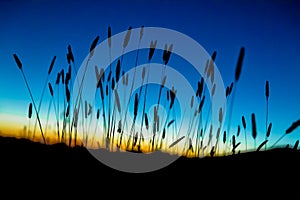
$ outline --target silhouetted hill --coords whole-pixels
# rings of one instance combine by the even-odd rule
[[[181,157],[173,163],[163,169],[148,173],[140,174],[134,174],[121,172],[110,168],[104,165],[93,157],[84,147],[76,147],[70,148],[63,144],[46,145],[22,139],[0,137],[0,158],[1,160],[0,171],[3,175],[0,180],[6,183],[10,182],[27,185],[28,179],[38,184],[42,184],[46,182],[57,182],[62,185],[77,184],[89,184],[89,180],[95,180],[105,184],[112,180],[115,184],[130,184],[134,185],[155,182],[162,182],[176,185],[187,184],[197,182],[194,186],[206,184],[211,185],[216,185],[220,184],[226,187],[235,187],[241,183],[245,183],[249,181],[254,181],[264,183],[268,185],[278,183],[286,183],[300,176],[300,152],[286,148],[257,152],[242,153],[236,155],[220,157],[206,157],[201,159]]]

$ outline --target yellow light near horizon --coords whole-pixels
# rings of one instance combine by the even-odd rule
[[[0,113],[0,135],[3,136],[21,138],[26,138],[34,141],[43,143],[43,141],[39,130],[37,129],[34,139],[30,137],[28,138],[24,130],[24,127],[27,127],[29,123],[29,119],[25,116],[19,116]],[[185,142],[186,143],[185,139],[175,146],[170,149],[168,145],[172,144],[174,138],[169,137],[167,142],[164,141],[160,150],[166,153],[173,155],[178,154],[176,155],[181,155],[189,157],[195,157],[196,153],[194,145],[193,147],[195,152],[189,151],[186,148],[183,152]],[[92,146],[91,137],[89,137],[88,146],[84,140],[80,140],[83,134],[78,132],[78,136],[77,145],[81,145],[82,144],[88,148],[94,149],[101,148],[106,148],[106,144],[103,133],[98,133],[102,136],[97,137],[96,141]],[[56,133],[54,129],[48,131],[46,138],[47,144],[52,144],[60,142],[57,138]],[[148,140],[141,144],[141,149],[143,153],[152,153],[151,145]],[[224,153],[224,145],[219,142],[218,150],[214,156],[218,156],[231,153],[227,151]],[[114,144],[107,150],[113,151],[117,151],[117,145],[118,141],[115,137]],[[210,150],[211,149],[207,148],[204,153],[200,150],[200,157],[206,156],[210,156]],[[30,122],[30,129],[33,133],[34,122],[35,124],[35,118],[32,118]],[[126,142],[122,142],[120,151],[126,151]],[[68,141],[69,136],[66,136],[66,141]],[[72,142],[71,146],[74,146],[74,142]],[[132,149],[137,150],[137,146]],[[97,130],[103,132],[104,131],[101,129]],[[128,137],[124,136],[127,141]],[[42,125],[45,127],[45,124]]]
[[[0,116],[0,135],[5,136],[10,136],[21,137],[21,133],[25,125],[28,124],[28,119],[25,117],[18,116],[9,114],[5,114],[1,113]]]
[[[0,113],[0,136],[8,137],[25,138],[32,140],[32,141],[39,142],[43,143],[43,141],[39,130],[38,127],[34,138],[30,137],[29,139],[28,137],[28,130],[29,120],[26,116],[22,116]],[[57,143],[57,139],[52,134],[48,134],[46,138],[47,144],[52,144]],[[30,120],[30,133],[32,134],[34,127],[35,119],[33,118],[31,119]]]

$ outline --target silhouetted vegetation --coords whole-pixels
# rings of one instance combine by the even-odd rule
[[[148,54],[147,66],[142,69],[141,77],[137,77],[137,65],[144,28],[142,27],[140,31],[139,43],[136,52],[136,58],[132,78],[126,73],[123,61],[124,54],[118,59],[114,68],[111,61],[111,51],[109,55],[110,64],[108,70],[95,66],[95,76],[97,80],[95,98],[94,102],[87,101],[82,94],[84,81],[86,77],[86,72],[100,38],[99,35],[92,41],[81,80],[76,79],[77,70],[74,61],[74,56],[70,45],[68,45],[66,57],[68,66],[60,69],[54,69],[56,57],[55,55],[50,64],[39,103],[37,107],[24,73],[22,64],[17,55],[13,54],[14,59],[23,76],[32,101],[29,108],[28,118],[32,119],[32,105],[33,105],[43,141],[46,145],[45,134],[49,135],[48,121],[56,120],[56,128],[51,130],[56,133],[56,141],[71,146],[82,144],[89,148],[105,148],[114,152],[115,147],[128,151],[145,152],[161,150],[191,157],[197,157],[209,155],[213,156],[225,154],[234,154],[241,151],[248,152],[246,118],[241,116],[242,126],[244,130],[244,140],[240,139],[241,124],[236,125],[237,129],[236,134],[230,129],[234,102],[234,97],[237,90],[237,83],[241,81],[242,67],[245,54],[245,48],[241,47],[236,65],[234,79],[226,88],[225,95],[230,108],[226,119],[223,109],[219,107],[219,126],[211,123],[208,117],[211,111],[211,105],[206,101],[207,91],[204,78],[212,82],[211,98],[213,98],[217,86],[214,79],[215,67],[214,63],[216,59],[217,52],[213,52],[211,58],[207,60],[204,72],[204,77],[200,77],[195,86],[196,94],[190,97],[190,108],[187,112],[192,113],[188,117],[189,121],[186,135],[178,139],[178,134],[181,130],[182,124],[178,125],[175,104],[178,90],[174,87],[168,89],[165,82],[169,80],[166,71],[166,66],[171,58],[173,48],[173,44],[166,44],[161,56],[161,63],[163,67],[161,73],[161,81],[158,91],[157,103],[154,107],[154,113],[146,113],[146,106],[151,96],[148,92],[149,78],[151,67],[151,61],[156,51],[157,40],[151,41]],[[261,151],[264,146],[266,151],[269,144],[272,125],[269,121],[269,104],[270,90],[269,81],[266,81],[265,89],[266,105],[266,137],[256,150],[257,128],[255,114],[251,113],[252,136],[254,143],[254,150]],[[40,120],[40,112],[47,84],[50,96],[45,131]],[[128,27],[123,43],[123,53],[127,47],[130,41],[137,38],[131,38],[132,27]],[[272,148],[286,135],[295,130],[300,124],[299,120],[291,125],[286,131],[271,147]],[[110,51],[112,47],[112,29],[108,26],[107,43]],[[133,119],[131,125],[127,119],[130,105],[133,105]],[[57,76],[53,87],[49,79],[52,71],[56,71]],[[72,84],[77,84],[79,90],[75,97],[71,95],[73,91]],[[137,92],[133,92],[134,82],[140,80],[141,84]],[[184,139],[184,145],[182,151],[174,147]],[[159,112],[160,106],[167,107],[165,116]],[[144,138],[144,132],[152,131],[152,137]],[[49,119],[51,110],[55,112],[55,119]],[[35,129],[34,127],[32,139],[28,132],[27,137],[34,140]],[[227,129],[221,126],[227,120]],[[223,139],[219,142],[220,133],[223,133]],[[83,135],[78,142],[78,134]],[[293,148],[298,149],[298,141]],[[97,133],[101,133],[101,137],[97,137]],[[209,108],[207,114],[205,107]],[[129,97],[134,97],[132,102]]]

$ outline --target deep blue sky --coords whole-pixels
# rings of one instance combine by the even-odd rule
[[[291,0],[257,1],[245,0],[241,1],[223,0],[204,1],[154,0],[149,1],[127,0],[98,1],[88,0],[69,1],[63,0],[58,1],[42,0],[20,1],[16,0],[9,1],[5,0],[0,3],[0,107],[0,113],[8,113],[16,115],[21,115],[27,112],[27,106],[30,99],[19,71],[12,57],[13,53],[17,53],[22,61],[25,73],[28,77],[33,93],[39,96],[52,56],[57,55],[56,67],[60,68],[66,65],[67,44],[71,44],[78,67],[87,54],[92,40],[99,34],[101,41],[107,38],[107,27],[111,25],[113,34],[124,31],[130,26],[137,29],[140,25],[170,28],[183,33],[193,38],[206,49],[209,54],[217,50],[216,63],[227,87],[234,79],[234,72],[240,48],[244,46],[246,51],[241,78],[238,84],[234,107],[233,124],[238,124],[243,114],[250,123],[252,111],[257,114],[258,128],[264,131],[265,113],[265,103],[264,89],[266,80],[270,80],[270,110],[269,121],[273,121],[274,140],[280,136],[292,122],[300,118],[300,91],[299,87],[300,65],[300,2]],[[291,144],[300,136],[299,129],[282,141]]]

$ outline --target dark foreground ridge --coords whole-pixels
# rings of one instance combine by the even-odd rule
[[[39,143],[35,143],[26,139],[20,139],[4,137],[0,137],[0,157],[1,161],[0,170],[5,176],[1,177],[1,181],[24,181],[29,179],[37,181],[54,180],[62,180],[72,182],[72,180],[81,181],[87,181],[91,179],[105,181],[116,179],[133,182],[145,180],[149,181],[154,180],[163,180],[172,182],[171,180],[179,180],[185,183],[195,180],[208,183],[212,183],[232,181],[238,183],[242,181],[254,180],[258,181],[268,180],[268,184],[272,184],[272,180],[290,181],[299,177],[300,171],[300,151],[286,148],[280,148],[266,151],[243,153],[235,155],[219,157],[191,158],[180,157],[175,162],[164,168],[153,172],[138,174],[127,173],[115,170],[106,166],[93,157],[84,147],[76,147],[70,148],[63,144],[46,145]]]

